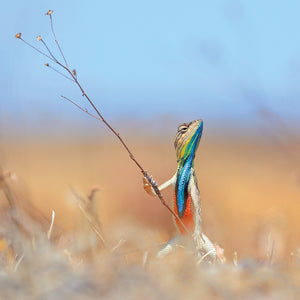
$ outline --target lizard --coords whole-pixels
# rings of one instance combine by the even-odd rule
[[[216,261],[216,258],[221,258],[219,254],[223,255],[222,251],[222,249],[212,243],[207,236],[202,233],[202,217],[200,193],[198,188],[197,179],[194,168],[194,164],[195,154],[201,139],[203,128],[203,120],[199,119],[188,123],[184,123],[179,126],[174,142],[177,158],[177,171],[173,177],[158,187],[160,191],[172,185],[174,190],[174,211],[181,220],[185,227],[182,226],[178,219],[174,218],[175,224],[179,230],[180,234],[174,237],[158,252],[157,257],[161,258],[170,252],[182,238],[188,234],[185,229],[192,233],[193,239],[198,255],[202,255],[209,256],[211,261]],[[145,176],[143,180],[145,191],[150,195],[154,196],[155,192]]]

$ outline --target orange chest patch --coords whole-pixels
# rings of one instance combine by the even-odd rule
[[[186,208],[184,214],[181,219],[181,220],[187,229],[191,232],[195,231],[194,230],[194,221],[192,207],[192,201],[190,193],[187,199]],[[186,232],[178,220],[175,217],[175,221],[178,228],[181,233],[181,234],[186,235]],[[178,215],[178,211],[176,203],[176,195],[174,191],[174,210],[177,215]]]

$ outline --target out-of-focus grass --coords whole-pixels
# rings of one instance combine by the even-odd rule
[[[265,240],[270,232],[276,244],[277,258],[286,258],[300,243],[300,218],[300,185],[297,164],[291,165],[285,155],[272,145],[262,141],[233,139],[224,141],[215,140],[203,141],[198,150],[195,164],[202,200],[205,232],[215,241],[222,244],[229,256],[236,250],[240,256],[263,256],[266,248]],[[15,173],[18,179],[15,183],[15,188],[23,198],[28,199],[50,217],[52,208],[56,211],[56,222],[66,229],[74,227],[79,214],[70,191],[70,184],[82,194],[86,196],[95,184],[101,189],[97,195],[97,203],[103,226],[106,228],[121,220],[129,220],[158,231],[166,239],[174,234],[174,226],[170,214],[163,208],[158,199],[150,197],[143,191],[141,175],[117,142],[106,140],[95,142],[86,142],[74,141],[66,142],[51,140],[46,142],[36,141],[28,143],[10,144],[3,145],[3,168],[8,169]],[[131,144],[135,155],[160,183],[170,178],[176,170],[176,160],[172,144],[168,139],[164,142],[142,138]],[[172,189],[164,192],[165,198],[171,202]]]
[[[262,297],[293,298],[299,291],[300,275],[298,262],[300,205],[299,198],[300,189],[298,169],[283,153],[267,141],[216,138],[200,143],[195,165],[201,192],[205,234],[224,248],[228,263],[224,266],[196,266],[194,257],[184,251],[179,251],[162,262],[155,261],[154,254],[160,245],[176,233],[171,216],[163,207],[158,199],[150,197],[143,191],[141,175],[118,143],[110,140],[86,141],[37,140],[28,142],[8,143],[1,145],[1,163],[3,168],[17,174],[8,180],[17,200],[18,207],[43,227],[30,236],[23,236],[8,217],[7,204],[4,195],[0,196],[2,210],[1,237],[2,268],[0,281],[2,297],[19,298],[58,299],[70,296],[77,298],[104,296],[108,299],[122,298],[137,299],[141,297],[175,299],[203,297],[217,298],[238,296],[245,298]],[[161,140],[143,138],[130,139],[131,148],[144,167],[161,183],[171,177],[176,170],[176,160],[171,139]],[[94,184],[101,188],[94,198],[107,245],[105,250],[77,207],[75,198],[70,189],[70,184],[80,195],[87,196]],[[47,230],[50,223],[52,208],[56,213],[53,241],[47,241]],[[267,261],[268,248],[275,241],[271,266]],[[231,263],[234,251],[238,252],[238,268]],[[165,198],[171,202],[172,190],[164,192]],[[37,208],[50,219],[44,219],[33,207]],[[9,243],[18,248],[11,250]]]

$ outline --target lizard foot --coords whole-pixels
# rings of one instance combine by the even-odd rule
[[[197,251],[200,256],[206,256],[208,255],[211,260],[214,261],[215,261],[217,255],[215,246],[214,245],[209,239],[207,236],[203,234],[198,231],[195,231],[193,235],[193,238],[195,246]]]

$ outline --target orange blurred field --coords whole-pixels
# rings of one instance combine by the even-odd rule
[[[265,258],[270,241],[275,241],[274,260],[288,260],[300,245],[300,199],[299,169],[293,157],[267,140],[251,138],[227,137],[220,138],[216,136],[202,140],[196,156],[195,165],[202,202],[204,225],[204,232],[215,242],[220,244],[225,250],[225,256],[231,261],[235,250],[241,258],[250,257]],[[0,163],[4,170],[9,170],[16,174],[15,188],[18,194],[34,203],[46,215],[50,218],[52,208],[56,213],[56,224],[67,230],[76,226],[79,214],[74,197],[70,191],[70,185],[83,195],[87,195],[93,186],[97,185],[101,188],[97,195],[98,212],[105,232],[117,225],[129,222],[135,226],[154,232],[153,245],[166,241],[176,233],[171,216],[156,198],[152,198],[145,193],[142,186],[142,176],[119,143],[112,138],[99,139],[65,140],[51,138],[50,140],[43,139],[26,141],[7,141],[0,145]],[[160,184],[170,178],[176,170],[176,161],[172,137],[158,138],[143,136],[136,137],[130,136],[128,144],[144,168],[150,172]],[[170,189],[163,193],[166,199],[171,203],[172,193]],[[293,153],[297,153],[297,148],[290,143],[285,146]]]

